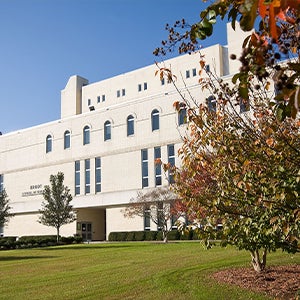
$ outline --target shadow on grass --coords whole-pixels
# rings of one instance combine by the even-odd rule
[[[112,243],[103,243],[87,244],[67,245],[49,247],[41,248],[38,249],[46,251],[65,250],[86,250],[97,249],[101,250],[110,249],[118,249],[134,247],[134,248],[139,247],[146,247],[152,244],[148,243],[139,243],[129,242],[127,245],[126,242],[114,242]]]
[[[11,261],[24,260],[39,259],[56,258],[58,257],[56,256],[1,256],[0,254],[0,262],[3,261]]]

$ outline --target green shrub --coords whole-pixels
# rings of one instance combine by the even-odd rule
[[[179,234],[178,230],[172,230],[168,233],[167,238],[168,236],[168,240],[180,240],[180,232]]]
[[[109,237],[109,241],[126,241],[127,236],[128,232],[110,232]]]
[[[183,240],[193,240],[194,231],[192,229],[187,231],[186,231],[182,233],[180,233],[180,239]]]
[[[152,241],[157,240],[157,236],[158,232],[156,231],[145,231],[145,240],[150,241]]]
[[[145,239],[145,231],[136,231],[135,234],[135,240],[138,241],[144,241]]]
[[[16,237],[1,237],[0,240],[0,249],[5,250],[11,249],[15,249],[16,247]]]
[[[129,232],[128,232],[126,236],[126,241],[135,241],[135,232],[133,231]]]

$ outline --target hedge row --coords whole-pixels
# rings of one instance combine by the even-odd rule
[[[28,248],[43,247],[59,245],[73,244],[80,243],[82,242],[82,238],[79,236],[61,237],[59,243],[57,243],[57,239],[56,235],[45,235],[41,236],[23,236],[17,239],[16,237],[1,237],[0,240],[0,250],[17,249],[22,248]]]
[[[160,241],[163,239],[161,231],[130,231],[128,232],[110,232],[108,239],[110,241]],[[197,234],[192,231],[188,231],[190,232],[184,234],[184,235],[180,232],[176,230],[173,230],[168,233],[168,240],[189,240],[198,239]]]

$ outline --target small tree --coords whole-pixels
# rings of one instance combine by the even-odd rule
[[[124,216],[130,218],[136,216],[145,217],[146,214],[154,224],[155,223],[162,232],[163,237],[163,241],[166,243],[168,240],[168,233],[172,230],[172,226],[182,215],[183,217],[183,212],[176,209],[178,207],[178,201],[174,194],[166,187],[162,187],[149,190],[146,193],[138,192],[137,197],[130,200],[130,204],[126,208],[124,212]]]
[[[10,212],[11,207],[9,205],[9,200],[8,198],[5,190],[2,190],[0,193],[0,227],[2,227],[7,223],[9,219],[12,215]]]
[[[38,211],[42,214],[40,215],[38,222],[47,226],[55,227],[57,231],[57,243],[59,240],[59,235],[61,226],[73,222],[76,218],[71,204],[72,198],[69,188],[63,185],[64,175],[61,171],[57,173],[59,174],[50,176],[50,180],[51,186],[46,185],[44,188],[43,195],[45,202],[42,203],[42,209]]]

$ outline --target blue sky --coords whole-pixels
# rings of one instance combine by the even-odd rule
[[[166,23],[172,24],[178,19],[184,18],[191,23],[199,19],[199,12],[208,5],[199,0],[0,0],[0,101],[1,105],[0,132],[5,133],[60,119],[60,92],[65,86],[69,77],[73,75],[79,75],[86,78],[91,83],[152,64],[158,60],[152,53],[155,48],[160,45],[161,40],[166,39],[167,33],[164,28]],[[218,25],[213,36],[201,44],[207,46],[215,43],[226,44],[225,23]]]

